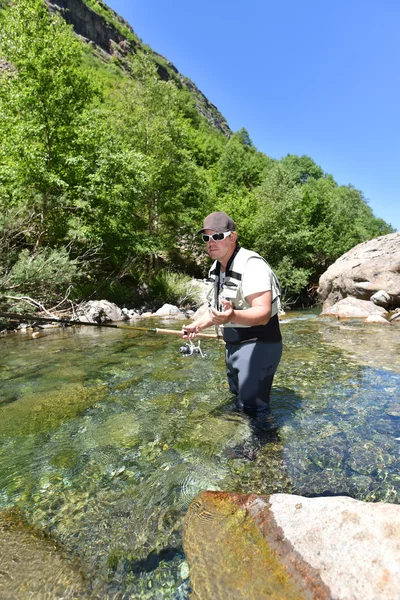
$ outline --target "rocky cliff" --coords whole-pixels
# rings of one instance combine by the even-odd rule
[[[194,95],[198,111],[206,118],[208,122],[229,137],[231,135],[231,131],[224,117],[218,110],[190,80],[181,74],[175,66],[166,59],[143,44],[129,24],[116,13],[100,0],[91,3],[93,8],[83,0],[46,0],[50,8],[59,12],[67,22],[73,26],[75,32],[87,43],[92,44],[105,60],[111,57],[118,57],[123,68],[125,56],[146,48],[154,60],[160,77],[165,81],[172,79],[180,86],[185,86]]]

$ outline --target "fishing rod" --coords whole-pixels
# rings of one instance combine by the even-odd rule
[[[138,327],[130,325],[110,323],[106,323],[88,322],[70,319],[65,319],[53,317],[38,317],[34,315],[25,315],[16,313],[0,312],[0,316],[12,320],[41,322],[45,323],[49,323],[53,322],[65,325],[71,325],[103,327],[122,329],[126,329],[145,332],[148,333],[174,335],[182,337],[182,331],[163,328],[150,328]],[[198,333],[197,337],[201,338],[218,339],[218,335],[212,334]]]

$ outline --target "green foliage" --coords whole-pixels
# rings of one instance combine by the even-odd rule
[[[133,31],[100,0],[86,0],[86,4],[107,20],[135,47],[136,54],[105,62],[83,44],[61,18],[49,12],[44,0],[16,0],[0,12],[0,55],[11,67],[0,75],[0,292],[4,295],[31,295],[45,303],[62,300],[69,285],[73,283],[72,299],[101,296],[125,305],[144,299],[134,292],[148,284],[147,302],[183,304],[196,302],[188,288],[191,274],[199,275],[205,265],[204,250],[192,241],[205,215],[214,210],[224,210],[236,220],[241,244],[260,252],[278,272],[287,301],[304,294],[332,261],[357,243],[392,231],[391,227],[373,215],[361,192],[350,186],[340,186],[309,157],[289,154],[279,162],[256,150],[245,128],[228,138],[207,123],[196,108],[197,98],[188,90],[162,57],[155,59],[151,49],[142,45]],[[158,74],[162,68],[171,74],[170,81],[162,81]]]
[[[317,165],[311,158],[305,155],[301,156],[289,154],[279,162],[290,176],[291,181],[295,184],[305,184],[310,178],[317,179],[321,178],[324,174],[322,168]]]
[[[218,162],[217,181],[217,191],[221,194],[228,193],[236,189],[250,189],[259,184],[264,171],[269,168],[273,161],[255,149],[246,130],[242,129],[231,137],[224,149]]]
[[[28,214],[20,209],[11,208],[0,215],[0,298],[3,306],[17,310],[26,308],[26,304],[22,304],[10,297],[32,296],[39,302],[54,302],[62,300],[68,289],[80,276],[80,269],[76,260],[72,260],[65,248],[56,249],[42,248],[32,252],[24,246],[32,231],[33,227]]]
[[[344,253],[362,241],[392,232],[391,227],[375,217],[363,198],[362,193],[351,186],[338,186],[330,176],[322,176],[321,171],[313,167],[313,161],[307,157],[297,157],[289,156],[271,169],[263,183],[256,191],[257,205],[255,224],[255,248],[271,262],[279,275],[287,300],[292,300],[309,287],[316,286],[319,278],[329,265]],[[302,177],[305,173],[304,164],[312,175]]]
[[[53,249],[47,248],[39,251],[36,255],[32,255],[27,248],[19,252],[17,259],[10,270],[0,273],[0,296],[10,308],[18,310],[21,304],[13,298],[25,296],[33,296],[36,301],[53,303],[61,301],[67,289],[78,276],[79,272],[76,261],[71,260],[66,249]]]
[[[191,215],[207,198],[207,182],[202,170],[193,160],[191,150],[194,139],[187,134],[189,126],[181,108],[181,97],[178,89],[170,82],[163,82],[158,79],[153,63],[144,55],[132,58],[132,69],[135,79],[124,81],[118,92],[114,93],[109,125],[124,152],[135,158],[135,164],[130,175],[131,189],[131,201],[124,195],[131,216],[124,215],[123,229],[128,232],[133,244],[128,251],[141,253],[150,268],[153,263],[151,258],[162,254],[175,246],[191,225]]]
[[[95,90],[86,73],[81,67],[82,57],[81,46],[69,27],[59,18],[50,14],[42,0],[17,0],[11,7],[2,23],[0,35],[0,52],[14,67],[13,71],[4,73],[0,82],[0,134],[2,141],[0,153],[0,180],[9,195],[9,202],[15,205],[24,193],[32,199],[35,214],[37,243],[51,243],[61,234],[57,229],[73,208],[71,189],[76,185],[78,157],[81,149],[77,147],[76,141],[85,107],[93,100]]]
[[[163,303],[168,303],[179,306],[184,306],[188,305],[195,306],[199,306],[200,302],[199,290],[189,276],[166,269],[163,269],[154,277],[149,282],[147,293],[149,302],[153,303],[155,307],[159,308]]]

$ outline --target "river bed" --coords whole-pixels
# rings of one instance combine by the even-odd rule
[[[366,501],[400,503],[400,326],[371,326],[322,318],[311,312],[290,313],[282,321],[284,352],[271,398],[270,433],[258,440],[247,417],[236,412],[224,376],[224,345],[214,341],[201,341],[206,358],[179,354],[180,338],[129,331],[86,327],[45,330],[38,339],[26,334],[10,335],[0,341],[0,511],[15,509],[28,527],[50,539],[81,573],[86,586],[79,597],[126,600],[130,598],[183,600],[189,598],[190,582],[181,539],[182,520],[189,503],[201,490],[210,489],[265,494],[284,492],[308,496],[342,494]],[[139,325],[181,328],[181,324],[152,320]]]

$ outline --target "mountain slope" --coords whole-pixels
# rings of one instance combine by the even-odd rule
[[[224,117],[218,110],[190,80],[181,74],[173,64],[142,42],[129,24],[103,2],[99,0],[46,0],[50,7],[60,13],[67,22],[73,26],[74,30],[84,41],[93,45],[95,51],[106,61],[117,57],[123,69],[128,67],[124,59],[128,55],[139,51],[143,51],[150,55],[156,64],[159,77],[165,81],[173,79],[179,87],[185,86],[195,97],[197,109],[206,119],[210,124],[230,137],[231,131]]]

